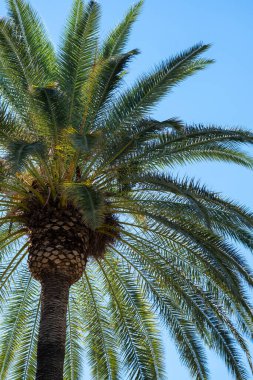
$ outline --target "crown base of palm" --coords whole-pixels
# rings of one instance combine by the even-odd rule
[[[27,201],[29,204],[28,211],[23,211],[22,217],[28,229],[30,243],[29,250],[28,263],[29,269],[33,277],[42,283],[46,277],[53,275],[58,276],[64,276],[70,284],[77,282],[81,277],[86,266],[87,260],[92,258],[98,260],[103,258],[109,244],[113,244],[115,237],[107,235],[98,230],[93,230],[87,226],[83,220],[81,212],[71,203],[63,206],[56,201],[49,200],[47,205],[42,205],[38,202],[37,198],[32,196]],[[106,223],[117,225],[117,222],[113,215],[105,215]]]

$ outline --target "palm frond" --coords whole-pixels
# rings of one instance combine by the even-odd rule
[[[97,26],[99,18],[99,6],[95,1],[90,1],[84,9],[81,1],[76,1],[70,18],[63,45],[59,63],[60,69],[60,86],[65,89],[66,100],[68,107],[68,113],[66,117],[67,125],[74,123],[76,127],[80,121],[77,116],[74,116],[75,112],[79,105],[82,87],[94,62],[97,46]]]
[[[187,363],[187,357],[184,358],[184,352],[182,352],[183,357],[186,361],[188,368],[195,368],[195,375],[201,376],[200,368],[194,361],[194,349],[191,353],[193,346],[188,347],[185,341],[181,339],[177,341],[178,333],[185,335],[184,334],[184,323],[182,326],[183,331],[180,330],[181,321],[186,318],[185,322],[194,334],[197,340],[198,333],[203,338],[208,345],[218,351],[223,357],[223,354],[232,371],[242,378],[247,378],[245,373],[242,369],[240,360],[235,341],[221,326],[226,322],[231,329],[231,324],[226,316],[226,311],[219,306],[221,295],[206,290],[201,291],[201,286],[192,284],[189,276],[190,270],[180,266],[180,271],[166,273],[167,267],[171,267],[171,250],[168,254],[169,259],[165,260],[159,264],[154,262],[154,254],[143,254],[147,249],[141,247],[142,238],[140,239],[139,250],[131,244],[131,251],[122,250],[117,252],[138,272],[138,279],[143,283],[142,288],[147,296],[154,302],[156,307],[164,318],[164,322],[173,336],[173,328],[177,327],[175,333],[174,339],[176,339],[178,350],[186,350],[191,364]],[[246,355],[249,355],[247,347],[240,337],[236,330],[232,326],[232,333],[244,348]],[[198,277],[192,272],[194,282],[203,279],[203,276]],[[211,332],[213,338],[210,340],[209,332],[205,332],[205,327],[206,323]],[[181,278],[185,271],[187,273],[185,279]],[[188,309],[187,317],[182,315]],[[133,255],[138,254],[135,260]],[[147,267],[145,262],[150,264]],[[226,303],[223,307],[227,308]],[[175,324],[178,320],[179,325]],[[214,311],[213,315],[210,310]]]
[[[105,122],[106,126],[113,128],[113,126],[129,123],[134,120],[144,117],[154,106],[160,100],[176,85],[186,78],[203,69],[213,61],[199,58],[197,58],[209,48],[209,45],[198,44],[171,59],[163,62],[158,66],[148,75],[144,76],[137,81],[135,85],[120,96],[118,101],[113,105],[108,118]]]
[[[81,209],[83,219],[92,230],[100,226],[103,221],[103,217],[105,213],[105,206],[103,196],[97,192],[95,188],[79,183],[73,183],[67,185],[66,190],[68,197],[74,201],[74,203]]]
[[[94,276],[94,265],[93,270],[89,270],[84,275],[81,282],[79,283],[77,292],[81,309],[80,311],[82,320],[83,328],[86,338],[85,342],[84,342],[87,352],[91,369],[94,379],[107,379],[114,380],[118,379],[119,373],[119,354],[117,351],[117,341],[113,332],[113,328],[109,314],[106,307],[105,294],[102,289],[98,289]]]
[[[76,294],[74,289],[70,296],[68,311],[67,325],[66,348],[64,374],[64,379],[69,380],[76,380],[81,379],[82,373],[82,358],[83,348],[81,344],[83,336],[82,333],[82,321],[80,317],[80,311],[78,307],[77,302],[75,299]]]
[[[9,14],[10,18],[14,23],[22,37],[22,44],[24,44],[30,63],[29,70],[37,71],[38,79],[39,83],[43,83],[47,84],[54,81],[55,77],[55,67],[56,63],[54,49],[50,41],[47,36],[43,25],[35,11],[31,7],[29,4],[22,0],[8,0]]]
[[[43,159],[45,158],[46,150],[45,144],[41,141],[31,142],[33,143],[28,143],[25,141],[19,140],[21,141],[13,141],[8,145],[7,150],[8,153],[6,158],[11,164],[12,168],[14,171],[18,171],[22,170],[25,164],[29,158],[36,158],[40,157]]]
[[[151,358],[150,355],[150,342],[147,344],[145,333],[143,329],[142,321],[136,312],[136,308],[139,300],[134,298],[134,293],[131,293],[131,298],[128,298],[130,289],[128,291],[128,297],[124,294],[126,290],[119,281],[119,278],[115,278],[115,277],[108,266],[105,267],[105,263],[99,263],[100,268],[106,281],[106,286],[111,299],[110,306],[115,326],[115,329],[121,343],[121,349],[123,354],[125,370],[127,373],[127,377],[138,379],[159,379],[159,372],[153,362],[154,356],[154,352],[151,352]],[[151,333],[148,339],[152,339]],[[135,293],[136,298],[138,297]],[[151,329],[152,322],[150,326]],[[147,313],[146,316],[148,318]]]
[[[206,127],[200,126],[196,128],[195,126],[172,131],[166,131],[153,136],[153,140],[138,144],[138,135],[131,138],[127,137],[126,132],[122,134],[109,146],[105,148],[109,153],[106,165],[117,163],[123,165],[130,162],[137,163],[142,167],[150,168],[169,166],[173,168],[175,165],[209,159],[214,160],[231,162],[251,168],[252,166],[252,158],[246,153],[241,151],[240,147],[242,143],[252,144],[252,132],[238,129],[227,129],[215,127]],[[166,121],[163,126],[166,128]]]
[[[101,49],[101,55],[105,58],[111,57],[116,55],[121,54],[127,42],[133,24],[136,20],[141,10],[143,4],[143,0],[141,0],[131,7],[121,23],[112,31],[106,39]]]
[[[20,275],[16,277],[16,285],[14,294],[9,303],[4,315],[3,321],[1,323],[2,336],[0,352],[1,357],[0,364],[0,371],[2,380],[10,378],[13,368],[14,368],[13,379],[19,379],[24,373],[27,364],[26,359],[30,352],[31,336],[34,330],[34,309],[36,314],[35,299],[39,300],[37,284],[31,280],[31,277],[27,270],[20,273]],[[16,360],[19,362],[18,367],[11,367]],[[19,346],[21,341],[23,341],[23,345]]]
[[[112,100],[115,93],[120,87],[125,75],[127,66],[132,59],[140,52],[136,49],[122,54],[113,56],[106,59],[100,58],[96,61],[84,86],[83,95],[84,108],[81,125],[81,130],[85,131],[90,128],[94,128],[94,124],[98,124],[99,120],[103,119],[104,114],[106,111],[106,107],[109,101]]]

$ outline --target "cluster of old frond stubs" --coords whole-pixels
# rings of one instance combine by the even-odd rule
[[[69,279],[70,283],[76,282],[81,276],[87,260],[88,238],[87,228],[74,216],[75,214],[69,210],[60,210],[48,213],[47,217],[42,217],[38,226],[31,227],[31,233],[30,240],[31,244],[29,252],[29,268],[34,277],[38,280],[43,280],[43,276],[48,275],[49,273],[65,275]]]
[[[114,238],[95,230],[91,230],[83,221],[82,216],[78,209],[69,203],[65,208],[59,206],[57,203],[48,205],[44,208],[37,203],[36,200],[30,200],[29,212],[22,215],[29,230],[30,240],[29,256],[28,260],[29,268],[34,278],[42,282],[45,276],[52,274],[63,276],[72,284],[79,280],[87,263],[88,257],[93,257],[98,259],[103,257],[107,246],[114,241]],[[108,226],[108,222],[116,226],[117,222],[113,217],[107,215],[105,218]]]

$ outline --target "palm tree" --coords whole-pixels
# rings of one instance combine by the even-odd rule
[[[252,143],[253,135],[248,131],[200,125],[189,126],[174,117],[160,122],[149,117],[152,107],[177,84],[213,62],[199,56],[208,49],[208,45],[199,44],[162,63],[129,88],[124,85],[126,69],[130,61],[138,54],[138,50],[124,52],[129,33],[141,9],[142,0],[131,8],[122,22],[100,44],[98,40],[99,3],[91,1],[84,6],[83,0],[75,0],[60,48],[56,53],[38,16],[25,0],[8,0],[9,18],[0,20],[0,136],[2,158],[0,168],[1,213],[0,300],[1,310],[0,379],[74,380],[80,378],[83,347],[86,352],[94,379],[136,379],[164,379],[164,366],[160,333],[161,321],[174,339],[181,358],[195,379],[208,379],[205,345],[217,351],[237,380],[249,379],[241,357],[245,353],[252,370],[250,354],[246,343],[253,330],[253,317],[246,286],[253,286],[252,272],[235,247],[234,242],[242,242],[248,249],[253,249],[252,236],[253,216],[247,209],[212,192],[190,179],[181,180],[173,175],[173,168],[180,163],[211,159],[233,162],[248,167],[253,167],[253,160],[241,151],[241,144]]]

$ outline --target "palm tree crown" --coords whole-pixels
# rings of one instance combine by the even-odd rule
[[[209,379],[204,345],[219,353],[237,380],[249,379],[241,357],[244,353],[253,369],[246,341],[253,331],[253,315],[246,288],[253,285],[252,272],[235,247],[234,242],[241,242],[249,249],[253,248],[252,237],[253,215],[243,207],[212,192],[191,179],[180,179],[172,175],[177,164],[208,159],[232,162],[252,168],[253,160],[241,150],[241,144],[252,143],[253,136],[249,131],[212,126],[186,125],[175,117],[160,122],[149,117],[151,109],[177,84],[213,62],[200,56],[210,47],[200,43],[155,67],[150,73],[142,76],[129,89],[123,83],[129,62],[139,54],[138,50],[124,51],[130,31],[140,11],[143,0],[131,8],[122,22],[101,42],[99,38],[100,5],[94,1],[75,0],[59,50],[55,51],[37,14],[25,0],[8,0],[9,18],[0,19],[0,139],[1,148],[0,183],[1,201],[0,308],[1,312],[0,379],[35,379],[36,358],[41,302],[46,311],[46,290],[49,279],[59,279],[66,288],[67,315],[67,330],[64,380],[81,379],[82,353],[85,348],[93,379],[163,379],[165,375],[159,326],[163,323],[174,340],[181,358],[195,379]],[[39,281],[45,287],[41,297]],[[62,379],[61,375],[42,379]],[[71,287],[69,301],[67,289]]]

